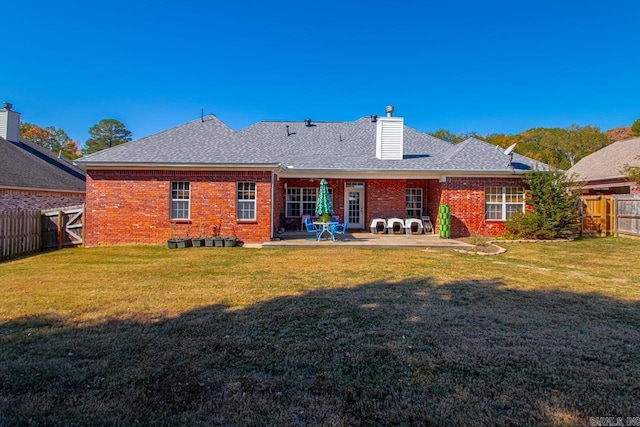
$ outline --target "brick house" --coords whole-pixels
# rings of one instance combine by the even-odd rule
[[[298,224],[301,214],[314,213],[317,190],[321,179],[327,179],[336,215],[349,219],[352,230],[368,230],[372,218],[436,216],[440,204],[451,205],[451,234],[455,237],[473,234],[495,235],[503,232],[505,218],[524,209],[523,174],[535,165],[535,161],[472,138],[454,145],[404,125],[403,118],[392,116],[393,107],[387,107],[387,117],[367,116],[353,122],[315,122],[308,119],[299,122],[263,121],[235,132],[212,114],[162,132],[87,156],[77,162],[87,170],[86,244],[90,246],[124,244],[160,244],[173,235],[235,235],[243,242],[266,242],[276,235],[279,228]]]
[[[4,108],[0,110],[0,210],[39,210],[71,206],[83,204],[85,199],[85,171],[77,167],[72,163],[64,159],[58,158],[55,153],[19,137],[20,114],[12,110],[11,104],[5,103]]]
[[[631,181],[622,173],[625,165],[640,167],[640,137],[615,142],[583,158],[567,171],[567,175],[585,183],[583,187],[583,194],[590,195],[640,194],[640,184]]]

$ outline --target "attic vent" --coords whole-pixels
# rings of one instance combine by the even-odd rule
[[[385,107],[385,111],[387,115],[387,117],[392,117],[394,111],[394,107],[390,105]]]
[[[305,118],[304,120],[305,126],[310,127],[311,125],[311,119],[309,118]]]

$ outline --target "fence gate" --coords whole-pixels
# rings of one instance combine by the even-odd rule
[[[615,225],[614,218],[614,203],[612,197],[600,195],[582,196],[581,215],[581,233],[588,235],[596,235],[605,236],[613,234]]]
[[[68,246],[74,246],[83,244],[84,228],[84,205],[68,207],[42,211],[42,249],[49,249],[60,248]]]

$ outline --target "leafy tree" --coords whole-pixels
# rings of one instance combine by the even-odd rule
[[[640,184],[640,167],[636,166],[633,166],[629,164],[625,164],[622,171],[621,171],[629,180],[634,182],[638,184]],[[640,156],[637,156],[636,159],[640,160]]]
[[[533,128],[514,135],[495,134],[484,138],[488,142],[505,148],[514,143],[517,143],[516,151],[521,154],[564,170],[568,169],[582,158],[600,149],[609,144],[607,136],[594,126],[581,126],[573,125],[567,128]]]
[[[633,123],[631,127],[632,135],[635,136],[640,136],[640,118],[637,118]]]
[[[559,170],[545,171],[536,170],[525,174],[524,181],[529,187],[526,200],[531,209],[531,213],[537,216],[542,226],[542,230],[554,237],[566,237],[574,234],[579,224],[578,200],[581,192],[581,185]]]
[[[62,157],[72,160],[80,156],[80,151],[78,147],[79,142],[70,138],[63,129],[57,129],[52,126],[48,126],[44,128],[37,125],[25,122],[20,125],[20,133],[22,137],[55,153],[60,153]]]
[[[437,131],[429,134],[439,139],[455,144],[463,141],[471,137],[476,136],[476,134],[472,132],[470,133],[462,133],[454,134],[445,129],[441,129]]]
[[[102,150],[108,148],[123,144],[131,140],[131,132],[127,130],[124,124],[115,119],[103,119],[89,129],[89,133],[91,136],[85,143],[85,148],[82,150],[83,154],[91,154]]]

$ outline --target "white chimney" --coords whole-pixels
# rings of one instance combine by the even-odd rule
[[[403,157],[403,133],[404,125],[403,118],[399,117],[391,117],[394,110],[392,106],[387,106],[385,110],[388,116],[377,118],[376,147],[376,158],[383,160],[401,160]]]
[[[19,138],[20,118],[20,114],[12,110],[12,104],[5,102],[3,104],[3,109],[0,109],[0,137],[13,142],[18,142]]]

